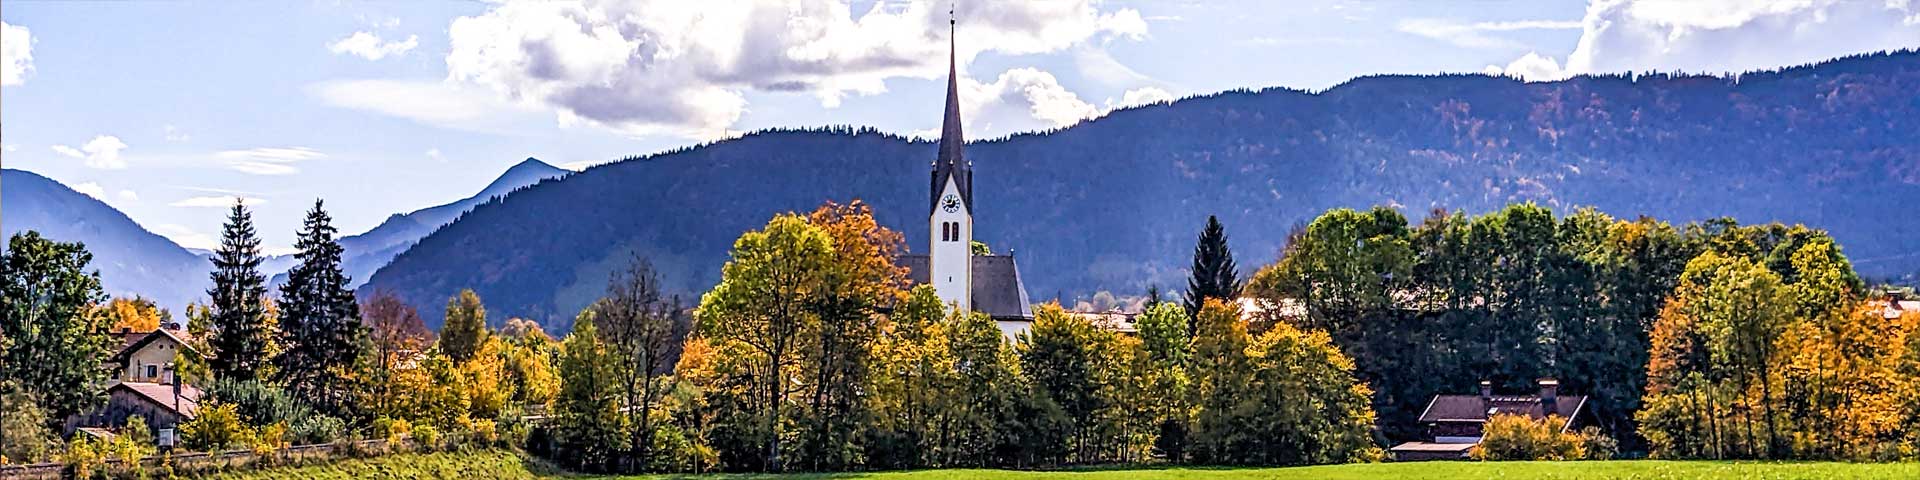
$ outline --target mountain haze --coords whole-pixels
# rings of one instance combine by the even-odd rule
[[[112,295],[127,296],[142,295],[169,309],[176,319],[184,318],[184,305],[203,296],[209,282],[206,272],[211,266],[207,259],[179,246],[163,236],[150,232],[119,211],[100,201],[41,175],[21,170],[0,169],[0,205],[4,205],[4,232],[6,236],[33,229],[52,241],[83,242],[94,258],[88,268],[99,270],[105,290]]]
[[[1776,220],[1830,229],[1864,274],[1882,276],[1920,271],[1920,224],[1911,212],[1920,202],[1920,54],[1902,50],[1730,78],[1679,75],[1585,76],[1542,84],[1480,75],[1366,76],[1319,93],[1282,89],[1228,92],[1120,111],[1062,130],[974,142],[965,155],[975,163],[976,238],[1017,257],[1032,299],[1074,298],[1102,290],[1137,294],[1151,285],[1181,290],[1194,239],[1209,214],[1220,215],[1244,274],[1275,258],[1289,228],[1330,208],[1393,205],[1416,220],[1435,207],[1484,213],[1511,202],[1535,201],[1563,213],[1587,205],[1620,217],[1649,215],[1677,223],[1727,215],[1749,224]],[[779,212],[809,210],[826,200],[861,199],[873,205],[881,222],[906,234],[910,251],[923,251],[929,237],[926,181],[935,145],[866,129],[760,131],[740,138],[603,165],[486,203],[432,234],[373,275],[370,286],[395,291],[438,325],[440,304],[460,288],[473,288],[484,297],[496,321],[522,315],[561,329],[602,290],[608,273],[630,249],[657,262],[670,287],[693,296],[715,284],[733,239]]]
[[[375,227],[361,234],[340,238],[339,242],[343,248],[342,268],[352,281],[349,287],[357,287],[366,283],[375,271],[394,257],[437,228],[458,218],[460,214],[491,198],[509,193],[514,189],[534,184],[546,179],[562,177],[570,172],[530,157],[510,168],[474,195],[456,201],[403,214],[394,214]],[[277,271],[270,280],[275,287],[286,280],[285,271],[298,261],[290,255],[274,257],[284,265],[269,271]]]

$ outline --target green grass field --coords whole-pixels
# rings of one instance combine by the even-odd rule
[[[1689,461],[1644,461],[1569,462],[1452,462],[1396,463],[1253,469],[1170,468],[1129,470],[1107,469],[1042,472],[1025,472],[994,470],[943,470],[854,474],[731,475],[667,475],[619,477],[623,480],[673,480],[677,479],[754,480],[873,479],[880,480],[926,480],[995,479],[1022,480],[1058,479],[1073,480],[1200,480],[1282,479],[1318,480],[1401,479],[1708,479],[1750,480],[1827,479],[1920,479],[1920,464],[1778,463],[1748,463]]]
[[[597,477],[560,474],[540,463],[509,452],[487,451],[462,453],[404,454],[302,467],[223,473],[211,478],[239,480],[299,478],[304,479],[450,479],[473,478],[508,479],[659,480],[815,480],[844,479],[917,480],[1003,479],[1008,480],[1208,480],[1301,479],[1306,480],[1439,479],[1724,479],[1731,480],[1920,479],[1920,463],[1870,464],[1840,463],[1781,463],[1682,461],[1528,462],[1457,462],[1391,463],[1281,468],[1198,468],[1086,469],[1038,472],[994,470],[940,470],[868,473],[760,475],[657,475],[618,477]]]

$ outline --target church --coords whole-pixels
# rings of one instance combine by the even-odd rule
[[[929,194],[929,220],[930,244],[926,255],[901,256],[900,263],[910,271],[909,277],[915,285],[931,284],[947,308],[986,313],[993,319],[1009,339],[1030,328],[1033,318],[1032,308],[1013,255],[976,254],[972,249],[975,209],[972,162],[965,158],[957,80],[957,64],[950,44],[950,70],[943,123],[937,156],[932,166]]]

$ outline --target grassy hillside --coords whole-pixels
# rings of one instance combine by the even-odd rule
[[[1850,479],[1903,479],[1920,478],[1920,464],[1772,463],[1750,463],[1687,461],[1609,461],[1605,462],[1506,462],[1484,463],[1450,462],[1369,464],[1259,469],[1163,469],[1141,470],[1084,470],[1057,472],[1020,472],[993,470],[945,470],[854,474],[659,476],[621,477],[627,479],[776,479],[783,480],[861,478],[889,480],[929,480],[996,479],[1023,480],[1060,479],[1087,480],[1225,480],[1255,479],[1354,480],[1391,478],[1396,479],[1487,479],[1491,478],[1600,480],[1607,479],[1655,480],[1660,479],[1799,480]]]
[[[229,472],[212,475],[204,478],[223,480],[308,479],[313,480],[415,479],[473,479],[480,478],[508,480],[545,478],[551,472],[533,465],[517,454],[503,451],[484,451],[480,452],[448,452],[428,454],[399,454],[367,459],[347,460],[318,465]]]

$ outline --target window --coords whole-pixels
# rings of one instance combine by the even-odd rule
[[[158,376],[157,365],[146,365],[146,378],[153,378]]]

